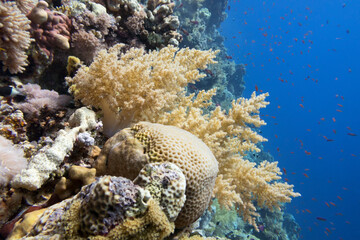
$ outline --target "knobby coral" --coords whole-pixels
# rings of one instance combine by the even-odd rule
[[[0,2],[0,59],[3,64],[3,71],[9,70],[11,74],[19,73],[23,72],[28,64],[27,60],[27,56],[25,51],[29,48],[31,42],[30,33],[30,22],[27,18],[17,7],[15,2]]]
[[[133,48],[125,53],[119,53],[124,45],[118,44],[108,50],[101,50],[92,64],[88,67],[84,66],[80,68],[74,78],[67,78],[67,81],[70,85],[70,91],[74,94],[75,99],[79,99],[86,105],[90,105],[102,109],[104,114],[103,120],[105,133],[112,136],[117,130],[127,127],[134,122],[151,120],[156,113],[165,112],[173,109],[179,96],[185,94],[185,88],[188,83],[193,83],[206,75],[200,73],[198,69],[205,69],[207,65],[214,62],[216,51],[202,51],[194,49],[179,49],[171,46],[163,48],[159,51],[150,51],[147,55],[143,49],[137,49]]]

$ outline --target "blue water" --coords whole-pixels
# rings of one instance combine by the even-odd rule
[[[360,1],[320,0],[287,0],[271,1],[244,0],[240,1],[229,1],[228,18],[222,25],[220,31],[226,38],[226,46],[234,61],[246,64],[247,73],[245,77],[246,85],[244,96],[248,97],[257,87],[259,92],[270,92],[270,104],[262,113],[262,117],[269,124],[261,129],[263,134],[270,141],[264,144],[266,150],[270,152],[279,163],[280,168],[286,170],[287,174],[283,176],[303,195],[287,205],[287,211],[292,213],[302,228],[301,239],[360,239],[360,183],[359,179],[360,161],[360,68],[359,64],[360,48]],[[317,217],[326,218],[321,222]]]

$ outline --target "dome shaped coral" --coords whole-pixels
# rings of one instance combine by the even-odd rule
[[[177,228],[185,227],[197,220],[208,206],[218,171],[218,163],[211,151],[200,139],[188,132],[177,127],[145,122],[140,122],[132,127],[124,129],[116,134],[107,141],[100,155],[97,160],[97,173],[101,175],[106,174],[126,177],[132,179],[136,177],[143,166],[149,162],[170,162],[176,164],[183,172],[186,178],[186,202],[175,222]]]

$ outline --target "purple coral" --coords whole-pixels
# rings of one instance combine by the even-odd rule
[[[27,97],[26,102],[17,104],[16,107],[22,111],[23,113],[28,114],[32,116],[39,116],[41,111],[45,109],[45,108],[49,111],[54,111],[62,108],[67,105],[70,101],[72,97],[65,95],[59,95],[56,91],[44,90],[37,84],[27,84],[23,86],[23,92]]]

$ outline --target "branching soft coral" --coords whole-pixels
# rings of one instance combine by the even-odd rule
[[[259,116],[259,109],[265,107],[270,104],[264,100],[268,95],[267,93],[256,96],[255,91],[249,99],[240,98],[232,102],[232,107],[227,113],[219,107],[206,115],[203,110],[210,105],[212,96],[216,94],[214,89],[207,92],[203,91],[199,92],[197,96],[193,94],[179,99],[179,106],[171,112],[164,113],[157,121],[163,124],[174,125],[191,132],[203,140],[210,148],[219,162],[219,175],[215,185],[214,194],[218,199],[220,204],[225,207],[229,208],[234,205],[245,221],[249,222],[257,229],[255,219],[259,215],[253,202],[257,200],[257,206],[264,207],[271,209],[279,209],[281,203],[290,202],[292,197],[300,196],[300,194],[293,192],[293,186],[286,183],[275,182],[280,179],[281,171],[277,166],[277,162],[270,163],[266,161],[262,162],[259,166],[242,158],[247,151],[260,151],[255,143],[268,141],[250,128],[250,126],[259,127],[266,124]]]
[[[184,95],[185,86],[189,83],[193,83],[206,75],[200,73],[198,69],[202,69],[206,68],[207,64],[214,63],[216,51],[202,51],[194,49],[180,49],[173,47],[166,47],[159,51],[152,51],[147,53],[142,49],[137,49],[133,48],[125,53],[119,53],[124,45],[118,44],[107,51],[105,50],[100,51],[92,64],[88,67],[84,66],[80,68],[74,78],[67,78],[70,88],[76,99],[80,99],[84,104],[93,106],[102,109],[104,114],[104,130],[107,135],[112,135],[118,130],[128,126],[133,122],[144,121],[148,121],[159,113],[168,111],[174,108],[175,102],[179,95]]]

